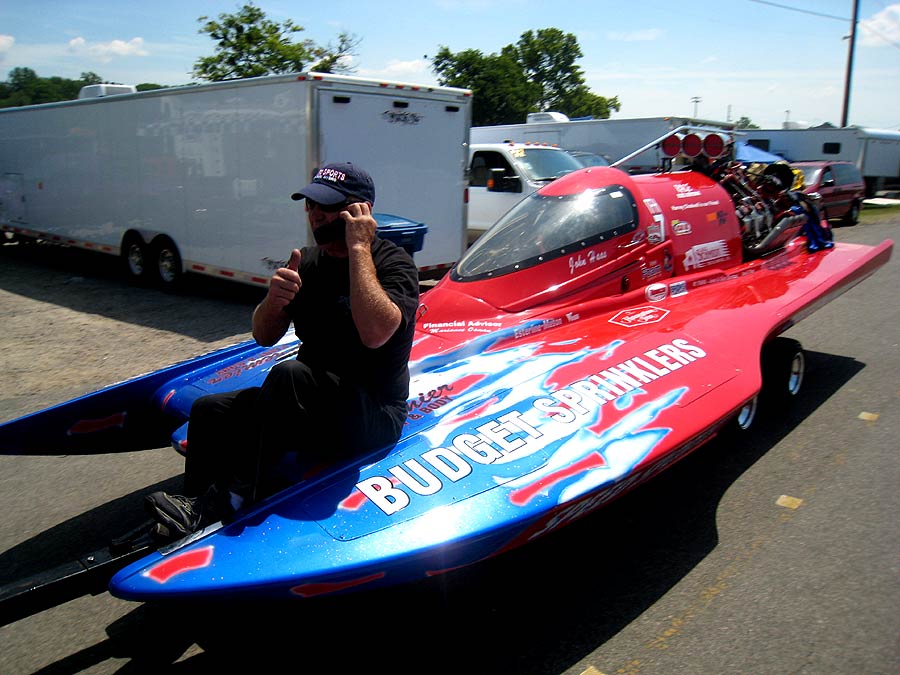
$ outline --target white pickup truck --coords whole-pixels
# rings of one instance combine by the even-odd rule
[[[582,164],[566,151],[556,146],[534,143],[501,142],[470,145],[469,154],[468,208],[467,223],[469,244],[474,241],[515,204],[544,185],[561,176],[581,168]]]

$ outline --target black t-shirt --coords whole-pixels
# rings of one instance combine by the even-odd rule
[[[408,363],[414,334],[415,316],[419,302],[417,269],[408,253],[393,243],[376,237],[372,245],[372,255],[378,279],[385,291],[402,312],[401,323],[394,335],[381,347],[371,350],[361,342],[350,312],[349,259],[329,256],[317,247],[303,248],[298,271],[302,282],[301,288],[286,310],[293,320],[296,334],[302,342],[297,358],[313,367],[325,369],[361,386],[382,405],[406,407],[409,387]]]

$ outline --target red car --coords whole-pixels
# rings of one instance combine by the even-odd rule
[[[858,168],[851,162],[804,161],[792,163],[792,167],[803,171],[805,184],[803,191],[810,195],[818,194],[819,198],[817,204],[824,218],[828,220],[839,220],[846,225],[855,225],[858,221],[860,211],[865,194],[865,182]]]

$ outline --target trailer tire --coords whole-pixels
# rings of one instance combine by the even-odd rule
[[[167,237],[159,237],[153,241],[151,248],[152,272],[154,282],[160,287],[167,290],[175,290],[179,288],[183,279],[182,258],[174,241]]]
[[[779,337],[764,345],[762,356],[762,371],[763,383],[760,398],[767,412],[782,411],[796,400],[802,388],[806,370],[806,360],[801,344],[797,341],[789,338]]]
[[[148,249],[145,243],[140,236],[134,233],[130,233],[124,238],[121,250],[122,261],[125,272],[130,280],[134,282],[144,282],[147,278]]]
[[[761,421],[777,419],[796,399],[802,387],[805,374],[805,357],[800,342],[789,338],[779,337],[764,345],[761,355],[762,385],[760,392],[738,410],[726,424],[725,433],[732,435],[742,435],[755,428]]]
[[[730,422],[731,431],[738,433],[746,433],[752,428],[756,420],[756,416],[758,411],[759,400],[759,396],[755,396],[742,406]]]

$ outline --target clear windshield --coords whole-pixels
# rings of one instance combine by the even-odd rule
[[[552,148],[536,148],[517,149],[513,151],[513,160],[526,176],[533,181],[551,180],[582,168],[581,164],[566,152]]]
[[[570,153],[572,154],[582,167],[605,166],[609,166],[610,162],[602,156],[594,153],[575,151]]]
[[[803,174],[804,178],[804,184],[807,186],[814,185],[818,182],[819,176],[822,170],[821,167],[817,167],[799,166],[799,167]]]
[[[499,276],[566,255],[583,248],[635,230],[638,222],[637,206],[631,193],[621,185],[613,185],[564,196],[545,196],[535,193],[521,201],[475,242],[460,260],[453,272],[454,279],[465,281]]]

